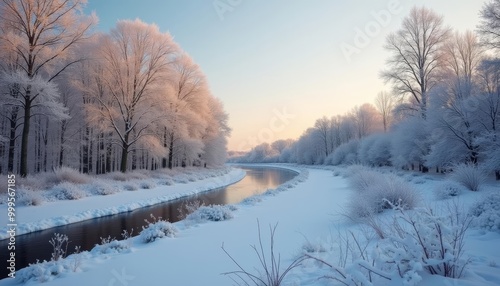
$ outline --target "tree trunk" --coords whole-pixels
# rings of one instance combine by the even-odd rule
[[[168,168],[171,169],[173,168],[173,149],[174,141],[173,143],[174,138],[173,131],[170,135],[170,142],[168,158]]]
[[[16,132],[17,128],[16,128],[18,112],[19,108],[15,106],[11,114],[10,123],[9,145],[8,154],[8,172],[11,173],[15,173],[14,170],[14,160],[15,150]]]
[[[32,103],[31,98],[31,91],[29,86],[26,91],[26,98],[24,108],[24,122],[23,126],[22,135],[20,161],[20,173],[21,177],[26,177],[28,173],[28,152],[29,134],[30,130],[31,108]]]
[[[120,167],[120,171],[124,174],[127,170],[128,156],[129,142],[128,144],[129,133],[125,133],[124,138],[124,139],[122,142],[122,150]]]

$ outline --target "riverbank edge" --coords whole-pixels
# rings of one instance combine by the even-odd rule
[[[180,199],[191,196],[210,192],[236,183],[240,181],[246,176],[246,172],[234,165],[230,165],[232,169],[230,172],[222,176],[202,180],[201,182],[206,181],[208,187],[204,188],[193,188],[188,191],[151,198],[144,200],[123,205],[110,206],[107,208],[91,209],[70,215],[56,216],[51,218],[35,221],[20,223],[16,225],[16,236],[22,235],[34,232],[88,220],[133,211],[144,207],[148,207],[163,203]],[[0,227],[0,240],[8,239],[9,235],[8,231],[9,227]],[[146,192],[149,190],[140,190],[134,192]],[[112,196],[118,196],[122,193],[117,193]]]

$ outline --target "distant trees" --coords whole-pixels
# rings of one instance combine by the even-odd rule
[[[407,106],[411,109],[417,111],[424,119],[426,116],[429,92],[434,88],[438,81],[439,67],[442,60],[440,50],[442,46],[445,42],[450,32],[449,28],[445,27],[443,23],[443,17],[424,7],[420,8],[414,7],[403,21],[402,26],[397,32],[390,34],[387,38],[385,48],[392,54],[387,62],[388,68],[382,72],[382,78],[393,85],[394,94],[404,96],[410,96],[412,104]]]
[[[226,157],[226,139],[230,132],[224,107],[211,93],[201,70],[181,49],[167,33],[161,33],[157,27],[139,21],[120,21],[110,33],[93,34],[91,30],[96,17],[82,14],[84,0],[0,0],[0,100],[1,104],[0,131],[0,173],[11,172],[25,176],[30,172],[46,171],[64,165],[77,168],[86,173],[103,173],[118,170],[124,172],[136,168],[149,169],[178,166],[222,164]]]
[[[382,91],[375,99],[375,105],[365,104],[354,108],[344,116],[322,117],[315,122],[314,126],[306,130],[299,139],[283,151],[263,153],[259,160],[272,162],[274,158],[286,159],[279,162],[292,162],[304,164],[361,164],[373,166],[393,166],[406,169],[418,167],[419,171],[426,172],[433,166],[438,171],[451,171],[457,166],[464,163],[481,166],[481,170],[494,173],[500,181],[500,61],[497,55],[500,47],[500,1],[493,0],[483,6],[481,13],[482,17],[479,34],[469,31],[452,33],[443,23],[443,18],[427,8],[414,8],[404,20],[400,29],[388,37],[386,47],[391,53],[386,69],[380,75],[394,87],[393,96]],[[248,161],[253,161],[250,157],[242,156]]]

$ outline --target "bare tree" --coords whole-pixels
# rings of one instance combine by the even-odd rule
[[[441,56],[440,49],[448,36],[450,29],[444,26],[443,21],[443,17],[424,7],[420,8],[414,7],[409,14],[403,21],[401,29],[387,37],[385,48],[392,54],[387,62],[388,68],[381,73],[382,78],[387,82],[392,83],[395,94],[403,96],[410,96],[416,104],[413,108],[417,110],[423,118],[426,118],[426,113],[428,102],[428,94],[438,81],[438,69],[440,64]]]
[[[443,47],[443,61],[445,69],[445,78],[451,80],[450,85],[451,90],[455,98],[465,98],[471,96],[473,85],[474,76],[482,58],[483,50],[475,33],[471,31],[467,31],[463,33],[456,32],[452,37],[450,37]]]
[[[50,82],[59,75],[69,66],[81,59],[70,59],[71,48],[86,38],[87,33],[95,22],[93,17],[88,17],[81,14],[85,0],[0,0],[0,17],[2,32],[0,36],[1,45],[15,51],[19,59],[18,68],[30,79],[43,73],[46,81]],[[23,129],[21,139],[20,172],[21,176],[26,176],[28,172],[28,144],[33,105],[39,94],[33,92],[31,86],[27,85],[23,92],[19,97],[24,115]]]
[[[395,101],[391,94],[382,91],[380,92],[379,92],[375,100],[375,105],[379,112],[382,118],[382,120],[384,132],[387,132],[389,126],[390,126],[392,119],[392,112],[395,106]]]
[[[500,48],[500,0],[491,0],[487,3],[485,3],[480,12],[481,20],[478,30],[482,40],[485,45],[491,48],[498,49]]]
[[[109,35],[104,35],[99,43],[99,57],[94,66],[102,73],[102,85],[94,86],[100,90],[89,91],[93,96],[93,102],[87,106],[93,123],[98,126],[105,122],[105,128],[109,128],[117,135],[121,151],[120,171],[126,172],[128,165],[128,155],[132,150],[131,146],[142,139],[153,140],[157,126],[168,114],[166,114],[165,89],[163,85],[169,72],[169,68],[173,61],[177,47],[168,33],[161,33],[157,26],[145,24],[139,20],[133,21],[119,21]]]

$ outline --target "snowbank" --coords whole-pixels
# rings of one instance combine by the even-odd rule
[[[240,180],[245,176],[245,172],[241,169],[233,168],[227,174],[216,177],[211,177],[191,182],[185,177],[186,182],[173,185],[161,185],[157,184],[153,187],[149,189],[138,189],[134,191],[122,191],[109,195],[87,196],[77,200],[58,200],[51,202],[44,202],[43,204],[34,206],[19,206],[16,208],[17,226],[17,233],[18,235],[91,219],[131,211],[140,208],[150,206],[168,201],[209,191],[214,189],[232,184]],[[7,239],[7,226],[0,228],[0,239]],[[3,203],[0,207],[0,213],[7,213],[7,205]],[[7,225],[7,216],[2,216],[0,223],[2,226]]]

